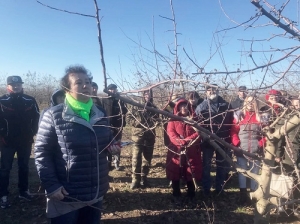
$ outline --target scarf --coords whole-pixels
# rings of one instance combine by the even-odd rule
[[[88,121],[90,120],[89,116],[91,108],[93,104],[93,102],[91,98],[90,98],[88,102],[86,103],[81,102],[75,99],[68,93],[66,93],[66,99],[68,103],[72,109],[75,113],[87,121]]]

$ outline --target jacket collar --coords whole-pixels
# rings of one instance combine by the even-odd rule
[[[72,122],[74,122],[85,126],[93,130],[92,126],[99,121],[106,115],[101,111],[93,104],[90,114],[90,120],[89,122],[77,115],[65,101],[62,114],[62,118],[67,121]]]

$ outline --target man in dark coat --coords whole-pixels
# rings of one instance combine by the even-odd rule
[[[247,95],[247,90],[246,86],[240,86],[238,89],[238,95],[231,103],[231,108],[235,110],[235,114],[233,115],[237,116],[236,118],[238,119],[238,111],[243,108],[244,101]]]
[[[125,116],[128,110],[127,109],[124,102],[115,98],[111,96],[110,96],[102,98],[101,104],[104,108],[108,116],[111,126],[113,134],[115,141],[117,141],[121,142],[122,136],[122,131],[126,124]],[[110,169],[112,161],[114,165],[116,170],[120,170],[120,154],[115,154],[113,159],[110,153],[108,156],[109,166]],[[117,94],[118,92],[118,88],[115,84],[112,84],[108,85],[107,90],[112,93]]]
[[[17,153],[18,163],[18,176],[19,198],[24,199],[28,201],[32,200],[32,195],[30,195],[28,188],[28,179],[29,167],[28,165],[33,141],[33,137],[37,132],[39,117],[39,108],[34,98],[23,93],[23,89],[22,86],[23,82],[20,76],[9,76],[7,79],[7,89],[8,93],[0,97],[0,104],[1,108],[0,115],[0,132],[2,144],[1,149],[1,159],[0,182],[0,188],[1,208],[6,208],[10,206],[8,199],[8,195],[9,177],[15,153]]]
[[[221,97],[218,94],[218,89],[216,83],[211,86],[206,86],[206,94],[207,98],[197,107],[195,112],[199,119],[200,125],[204,126],[208,131],[215,134],[229,143],[230,141],[230,134],[231,126],[233,123],[233,114],[231,106]],[[210,173],[211,167],[211,161],[215,151],[216,157],[216,161],[217,167],[215,185],[215,193],[218,194],[222,193],[225,179],[229,168],[229,164],[224,159],[219,152],[214,149],[208,142],[203,142],[201,147],[203,152],[203,173],[202,180],[204,193],[205,197],[210,195],[211,181]],[[229,154],[229,150],[223,146],[219,144],[224,151]]]

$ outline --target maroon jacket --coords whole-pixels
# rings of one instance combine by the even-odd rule
[[[202,165],[200,145],[200,137],[198,133],[189,125],[181,121],[171,120],[168,124],[167,128],[167,132],[170,139],[169,149],[167,154],[166,167],[166,175],[169,180],[180,180],[181,177],[187,181],[191,181],[193,172],[195,180],[201,180],[202,174]],[[178,110],[178,105],[181,103],[187,103],[186,99],[180,99],[176,104],[174,110],[174,115],[182,116]],[[180,155],[181,149],[185,149],[186,146],[186,153],[187,157],[183,154],[180,156]],[[189,147],[189,143],[196,139],[196,141]],[[190,167],[187,163],[187,158],[189,158]],[[180,168],[180,158],[181,157],[182,168]]]

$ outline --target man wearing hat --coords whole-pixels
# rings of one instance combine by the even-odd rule
[[[232,109],[241,109],[243,106],[244,101],[247,95],[247,90],[246,86],[240,86],[238,89],[238,95],[235,100],[232,101],[231,104]]]
[[[101,102],[109,118],[112,129],[113,135],[115,140],[121,142],[123,126],[124,128],[126,124],[125,116],[128,110],[127,109],[123,101],[121,101],[111,96],[110,96],[102,98],[102,102]],[[113,155],[113,159],[111,154],[109,154],[108,157],[109,166],[110,170],[112,168],[111,163],[113,162],[115,168],[118,172],[120,169],[120,165],[119,167],[120,159],[120,154]],[[114,94],[118,94],[118,87],[114,84],[110,84],[107,88],[108,91]]]
[[[19,198],[29,201],[33,198],[28,189],[28,175],[29,171],[28,166],[33,141],[33,137],[36,133],[38,128],[39,114],[39,108],[34,98],[23,93],[23,88],[22,86],[23,82],[20,76],[9,76],[7,79],[7,94],[0,97],[0,127],[1,149],[0,189],[0,207],[4,209],[11,206],[8,200],[9,191],[8,193],[9,180],[9,176],[15,153],[17,153],[18,163],[18,176]]]
[[[230,130],[233,123],[233,114],[231,106],[219,95],[218,87],[217,84],[213,84],[206,87],[206,99],[200,104],[196,108],[195,112],[198,117],[200,124],[210,132],[215,134],[219,137],[230,143]],[[210,174],[212,163],[212,159],[215,151],[216,157],[216,161],[217,169],[216,167],[215,189],[214,193],[217,195],[223,194],[223,190],[227,174],[229,169],[229,165],[218,151],[213,148],[209,141],[204,141],[201,146],[203,154],[203,171],[202,180],[204,196],[206,201],[210,196],[211,182],[211,178]],[[230,155],[230,151],[220,144],[216,143],[229,155]]]

